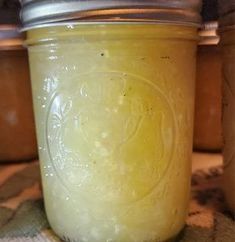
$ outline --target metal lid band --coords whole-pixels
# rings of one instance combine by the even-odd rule
[[[125,22],[152,21],[183,24],[188,25],[199,25],[201,22],[200,12],[201,4],[201,0],[124,0],[49,0],[22,0],[22,5],[21,18],[23,23],[23,27],[28,29],[37,27],[39,25],[63,22],[80,21],[87,21],[100,22],[104,21]]]

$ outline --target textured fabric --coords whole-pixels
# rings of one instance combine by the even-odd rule
[[[38,161],[14,165],[0,165],[0,242],[52,242],[60,241],[50,228],[44,210],[40,186],[40,177]],[[189,215],[187,220],[187,224],[178,242],[235,242],[235,223],[232,217],[227,211],[225,204],[224,197],[220,186],[222,172],[221,159],[221,155],[194,154],[193,161],[192,192]]]

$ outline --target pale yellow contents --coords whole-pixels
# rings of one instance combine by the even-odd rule
[[[195,60],[197,35],[195,28],[152,24],[91,24],[85,25],[54,27],[29,31],[28,37],[29,52],[40,158],[45,202],[48,218],[54,231],[65,240],[85,242],[137,242],[164,241],[176,236],[184,226],[187,210],[189,197],[193,120]]]

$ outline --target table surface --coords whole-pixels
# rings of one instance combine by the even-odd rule
[[[4,164],[0,165],[0,242],[7,242],[11,241],[22,242],[32,241],[45,242],[60,241],[52,232],[47,221],[43,206],[42,196],[40,186],[40,175],[38,161],[33,161],[16,164]],[[222,154],[193,153],[192,182],[192,191],[189,214],[187,221],[187,225],[183,232],[182,237],[179,241],[186,242],[214,242],[235,242],[235,223],[231,215],[227,212],[221,187],[222,165]]]

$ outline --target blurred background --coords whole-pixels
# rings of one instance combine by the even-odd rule
[[[18,0],[0,0],[0,81],[0,145],[0,162],[14,162],[31,160],[37,158],[37,153],[34,121],[33,114],[29,68],[27,52],[23,45],[24,35],[19,32],[20,20],[19,16],[20,4]]]

